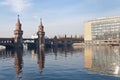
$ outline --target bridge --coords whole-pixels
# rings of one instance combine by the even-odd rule
[[[6,48],[22,48],[23,46],[23,45],[28,47],[29,48],[37,48],[38,46],[41,47],[64,47],[71,46],[73,43],[78,42],[83,42],[84,39],[82,38],[77,38],[67,37],[66,35],[63,37],[57,38],[56,35],[53,39],[52,37],[51,39],[43,37],[45,36],[44,27],[42,23],[42,19],[40,22],[40,26],[39,24],[38,29],[37,36],[39,37],[34,39],[30,38],[24,38],[22,37],[23,33],[23,32],[20,21],[19,16],[18,14],[18,18],[14,32],[14,37],[12,38],[0,38],[0,45],[6,46]]]
[[[6,46],[6,48],[13,48],[14,46],[14,38],[0,38],[0,45]]]
[[[45,38],[45,46],[46,48],[59,47],[64,47],[71,46],[73,43],[73,39],[69,38],[57,38],[59,39],[54,38],[48,39],[50,38]],[[24,38],[23,41],[23,45],[27,47],[28,48],[37,48],[38,41],[37,37],[36,39],[26,38]]]
[[[67,38],[63,37],[61,38],[50,38],[52,39],[46,38],[45,41],[45,45],[47,48],[50,47],[48,48],[53,47],[64,47],[67,46],[65,47],[70,46],[74,43],[79,43],[83,41],[84,40],[80,38],[76,38],[66,37]],[[37,45],[38,41],[37,43],[38,39],[36,38],[37,39],[27,38],[23,38],[23,45],[27,47],[28,48],[36,48],[37,46]],[[15,44],[14,42],[14,38],[0,38],[0,45],[6,46],[6,48],[14,48]]]

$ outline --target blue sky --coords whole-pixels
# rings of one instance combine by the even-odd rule
[[[120,16],[120,0],[0,0],[0,22],[0,37],[12,37],[14,36],[13,31],[15,29],[15,25],[17,18],[17,14],[20,14],[20,19],[22,24],[22,28],[24,32],[23,36],[26,37],[32,37],[30,36],[38,31],[39,22],[40,18],[42,18],[44,27],[45,28],[46,36],[50,37],[61,35],[67,34],[68,36],[75,35],[83,35],[84,27],[84,23],[85,21],[103,17],[107,17]]]

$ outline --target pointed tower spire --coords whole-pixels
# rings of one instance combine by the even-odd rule
[[[42,18],[40,18],[40,24],[42,27]]]
[[[16,25],[16,30],[21,30],[21,25],[19,17],[19,14],[18,16],[17,14],[18,18]]]
[[[16,22],[20,24],[19,14],[17,15],[18,17],[18,21]]]
[[[40,22],[39,29],[40,32],[44,32],[44,27],[42,23],[42,18],[40,18]]]

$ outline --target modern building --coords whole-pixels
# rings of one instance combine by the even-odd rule
[[[86,44],[119,44],[120,42],[120,17],[115,17],[111,18],[105,18],[93,20],[88,21],[84,23],[84,40]]]

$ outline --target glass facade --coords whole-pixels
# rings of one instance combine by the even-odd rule
[[[120,19],[112,19],[114,20],[110,19],[112,20],[102,20],[94,22],[91,23],[92,36],[92,40],[119,40],[120,38]]]

